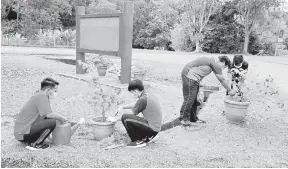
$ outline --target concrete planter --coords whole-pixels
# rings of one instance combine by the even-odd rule
[[[201,91],[202,91],[204,95],[204,99],[203,102],[207,102],[208,99],[210,94],[216,91],[219,91],[219,87],[213,86],[201,86]]]
[[[109,137],[113,134],[115,125],[116,122],[102,122],[102,117],[98,117],[93,119],[92,127],[94,138],[99,141],[105,138]]]
[[[247,100],[241,102],[232,100],[230,97],[226,97],[225,99],[224,97],[225,111],[225,116],[228,121],[232,123],[239,123],[244,120],[247,113],[250,102]]]
[[[108,66],[98,66],[97,68],[99,76],[105,76],[106,75],[107,67]]]
[[[142,81],[143,83],[144,80],[145,74],[141,72],[134,72],[134,79],[138,79]]]

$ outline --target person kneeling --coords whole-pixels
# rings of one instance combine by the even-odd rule
[[[60,115],[52,112],[50,105],[50,99],[56,98],[58,88],[59,82],[58,82],[51,78],[45,78],[41,83],[41,89],[34,94],[23,107],[17,117],[15,123],[14,129],[14,133],[15,139],[19,141],[27,144],[26,148],[30,150],[35,150],[47,148],[50,146],[43,143],[48,136],[52,133],[56,126],[56,120],[59,120],[61,122],[66,122],[67,118]]]
[[[148,143],[152,142],[159,137],[157,134],[161,131],[162,121],[162,111],[158,99],[153,95],[144,90],[144,84],[139,80],[137,79],[130,82],[128,87],[128,91],[132,93],[138,100],[135,104],[131,104],[120,107],[120,109],[132,109],[133,114],[123,114],[121,120],[132,142],[126,146],[131,147],[144,147]],[[138,116],[142,111],[143,118]]]

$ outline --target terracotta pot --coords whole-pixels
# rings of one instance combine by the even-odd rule
[[[70,123],[66,123],[62,124],[58,122],[57,121],[56,126],[52,133],[52,143],[54,143],[56,145],[66,145],[70,143],[70,141],[72,134],[71,127]]]
[[[98,66],[97,68],[99,76],[105,76],[106,75],[107,67],[105,66]]]
[[[101,122],[102,118],[103,117],[96,117],[98,118],[93,118],[93,123],[92,125],[94,137],[98,141],[111,136],[113,134],[115,125],[116,122]]]
[[[138,79],[142,81],[143,83],[144,79],[145,74],[140,72],[135,72],[134,75],[134,79]]]
[[[244,120],[245,117],[247,113],[250,102],[246,100],[241,102],[237,101],[231,100],[231,98],[227,97],[225,99],[224,97],[225,111],[225,116],[228,121],[232,123],[239,123]]]

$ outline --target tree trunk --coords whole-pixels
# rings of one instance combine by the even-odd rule
[[[245,27],[245,36],[244,47],[243,52],[244,54],[248,54],[248,50],[249,38],[250,32],[247,27],[246,29]]]
[[[195,52],[201,52],[202,51],[202,47],[200,45],[200,40],[196,40],[196,47]]]
[[[249,26],[249,18],[250,20],[249,15],[250,17],[249,13],[250,15],[250,9],[249,7],[245,15],[245,36],[244,47],[243,52],[244,54],[248,54],[248,50],[249,38],[250,33]]]

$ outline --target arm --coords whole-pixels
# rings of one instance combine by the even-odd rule
[[[136,115],[145,110],[147,106],[147,97],[143,97],[139,98],[139,99],[135,105],[132,110],[133,114]]]
[[[123,108],[124,109],[132,109],[133,114],[136,115],[143,111],[146,108],[147,104],[147,98],[140,98],[137,102],[136,104],[132,103],[121,106],[120,107],[118,110],[119,112],[119,109]],[[106,120],[110,121],[120,121],[122,117],[122,115],[119,115],[115,117],[108,117],[110,118]]]
[[[65,117],[62,116],[52,112],[50,104],[50,102],[47,95],[40,95],[38,99],[37,108],[40,115],[41,116],[46,116],[47,118],[51,118],[62,121],[63,122],[67,121]]]
[[[135,105],[134,101],[133,103],[130,103],[125,105],[119,106],[122,107],[124,109],[133,109]]]
[[[62,122],[64,122],[68,120],[63,116],[60,115],[56,113],[49,113],[51,114],[47,114],[46,117],[49,118],[58,120]]]
[[[220,82],[221,84],[228,92],[232,90],[231,89],[228,82],[226,81],[222,74],[215,74],[215,75]]]

